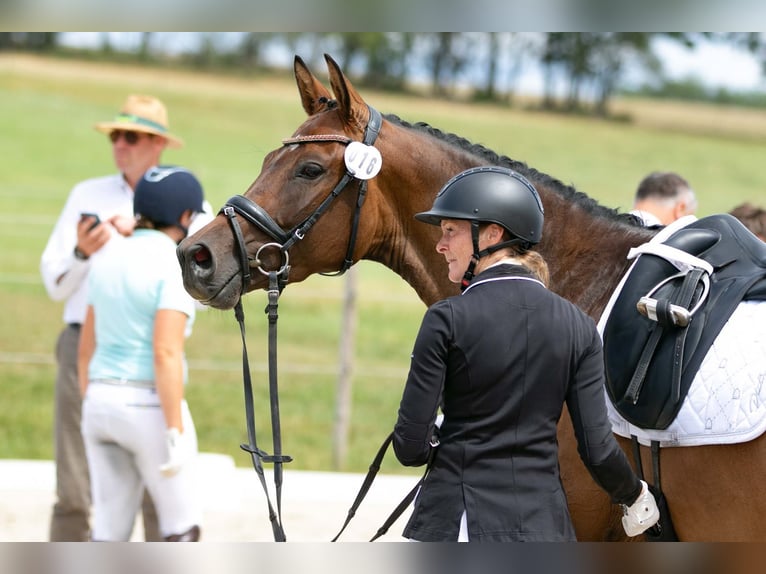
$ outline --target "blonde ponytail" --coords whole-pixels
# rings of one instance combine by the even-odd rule
[[[549,271],[547,263],[541,254],[536,251],[529,250],[523,252],[514,254],[514,258],[518,259],[522,265],[528,269],[547,287],[548,287],[550,279]]]

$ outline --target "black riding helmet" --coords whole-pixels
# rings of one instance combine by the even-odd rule
[[[438,193],[431,209],[414,215],[419,221],[439,226],[442,219],[461,219],[495,223],[501,225],[514,237],[521,239],[530,245],[538,243],[542,234],[544,215],[542,203],[537,192],[530,182],[516,172],[505,168],[491,166],[468,169],[449,180]]]
[[[518,244],[527,249],[541,240],[544,218],[544,209],[538,193],[528,180],[513,170],[495,166],[485,166],[469,169],[455,176],[446,183],[438,193],[430,210],[415,214],[416,219],[432,225],[439,225],[443,219],[458,219],[471,221],[472,226],[473,258],[463,280],[463,289],[470,281],[477,261],[482,257],[507,246]],[[478,245],[478,230],[480,222],[498,224],[508,231],[512,239],[493,246],[480,252]]]
[[[157,227],[172,226],[181,228],[184,232],[188,231],[178,222],[185,211],[190,210],[194,213],[202,212],[204,197],[201,185],[195,176],[189,171],[183,168],[174,166],[157,166],[149,169],[142,177],[136,185],[134,196],[134,214],[138,217],[152,221]]]

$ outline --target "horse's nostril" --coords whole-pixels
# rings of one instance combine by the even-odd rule
[[[212,257],[210,251],[203,245],[198,244],[190,248],[190,255],[197,267],[204,269],[210,269],[212,266]]]

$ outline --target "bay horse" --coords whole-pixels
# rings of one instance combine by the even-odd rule
[[[222,213],[178,247],[186,289],[197,299],[217,309],[232,309],[245,292],[268,288],[266,274],[255,272],[244,278],[243,267],[281,269],[289,248],[289,282],[298,282],[313,274],[337,272],[362,259],[379,262],[393,270],[412,286],[425,305],[458,293],[458,287],[448,281],[444,260],[435,250],[439,228],[417,222],[412,215],[430,208],[437,192],[451,176],[476,165],[503,165],[522,174],[535,185],[544,203],[545,219],[542,241],[536,247],[550,265],[550,289],[571,300],[597,321],[630,262],[626,258],[629,249],[649,241],[656,232],[638,225],[631,217],[601,205],[587,195],[549,175],[465,139],[424,124],[410,124],[394,115],[382,116],[365,102],[334,60],[325,55],[332,93],[313,75],[300,57],[294,59],[294,73],[303,108],[308,116],[291,136],[265,157],[261,172],[242,197],[230,199],[243,224],[240,232],[248,255],[243,262],[229,216]],[[766,474],[766,439],[761,437],[741,444],[662,448],[662,485],[678,538],[687,541],[746,541],[766,539],[766,497],[760,496],[759,487]],[[579,458],[572,426],[565,408],[558,430],[561,475],[579,541],[624,540],[618,509],[596,485]],[[345,155],[351,143],[364,141],[378,151],[375,178],[348,178],[355,168]],[[648,448],[641,447],[644,468],[652,468]],[[617,437],[631,460],[630,441]]]

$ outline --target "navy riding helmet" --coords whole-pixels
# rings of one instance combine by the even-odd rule
[[[204,195],[201,184],[193,174],[186,169],[175,166],[155,166],[146,172],[136,186],[134,196],[134,213],[137,217],[151,221],[158,227],[169,226],[179,226],[179,220],[185,211],[190,210],[194,213],[203,212]]]

